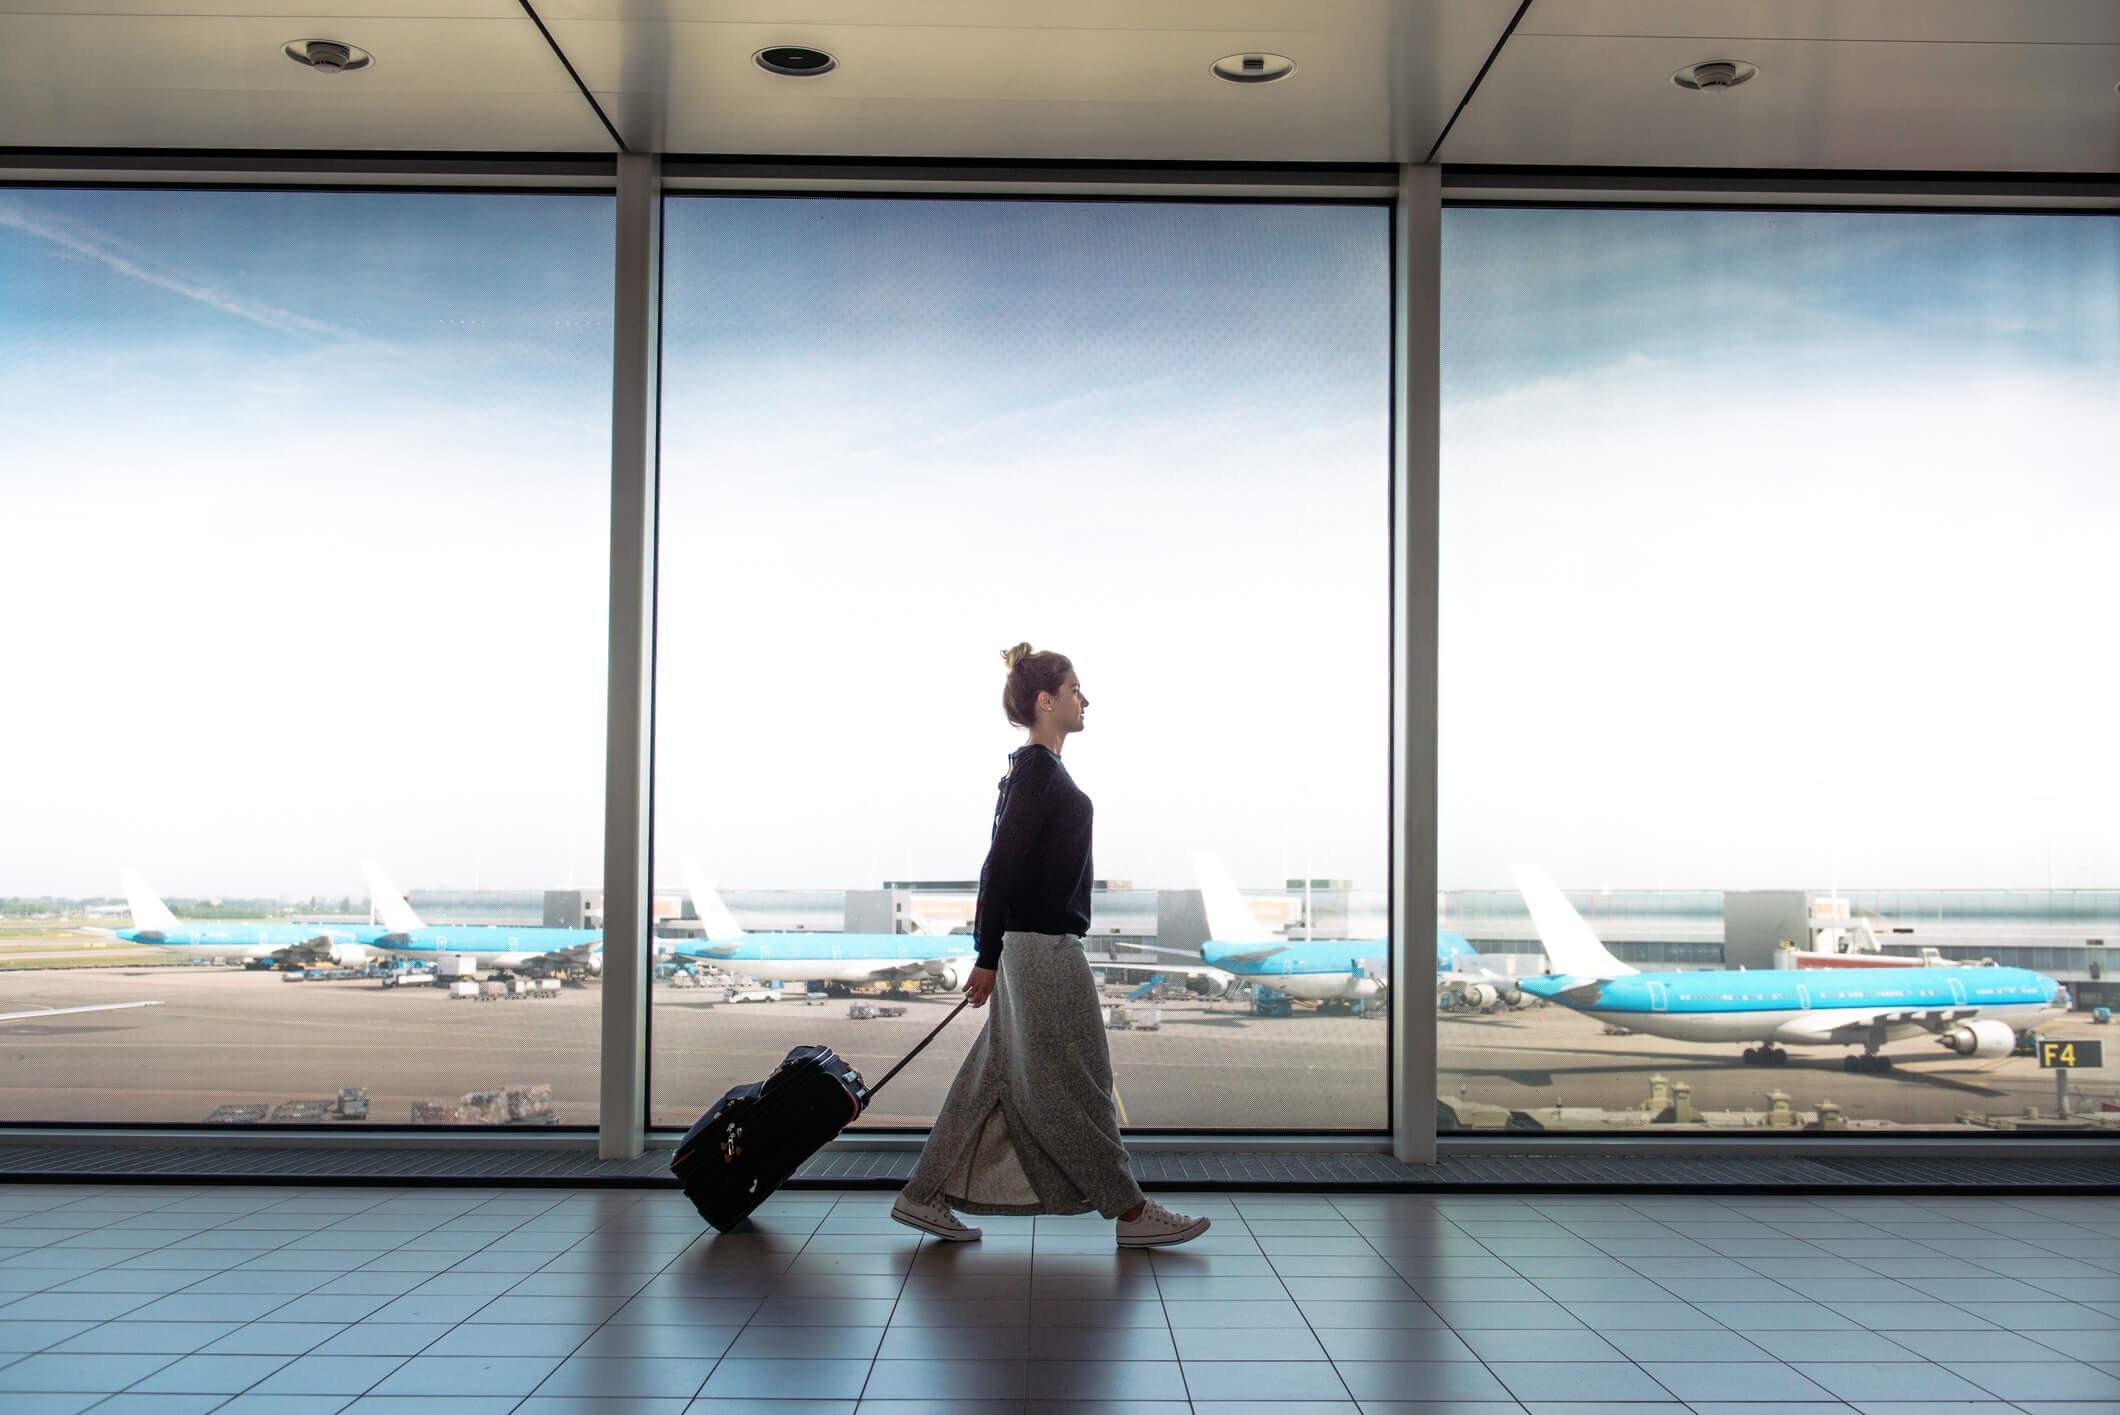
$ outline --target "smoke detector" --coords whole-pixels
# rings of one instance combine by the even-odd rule
[[[283,52],[294,61],[323,73],[338,73],[359,71],[373,65],[373,56],[366,51],[341,42],[321,39],[297,39],[284,44]]]
[[[1281,55],[1265,53],[1232,54],[1217,60],[1210,68],[1217,77],[1236,83],[1265,83],[1283,78],[1294,72],[1296,66],[1293,60]]]
[[[778,75],[796,77],[809,77],[822,75],[836,68],[836,61],[832,55],[820,50],[797,46],[775,46],[758,51],[754,56],[755,61],[761,68]]]
[[[1758,70],[1754,65],[1740,61],[1723,60],[1702,62],[1683,67],[1672,75],[1672,83],[1684,89],[1707,92],[1719,92],[1741,85],[1756,76]]]

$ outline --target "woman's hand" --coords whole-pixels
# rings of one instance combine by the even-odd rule
[[[961,990],[974,1008],[984,1007],[992,992],[996,976],[996,969],[982,967],[974,967]]]

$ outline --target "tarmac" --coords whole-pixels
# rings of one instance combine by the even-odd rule
[[[497,1087],[550,1085],[556,1124],[595,1123],[601,987],[568,985],[551,999],[460,1000],[431,985],[382,989],[374,979],[285,981],[280,973],[225,967],[105,967],[0,973],[0,1013],[155,1000],[156,1007],[0,1022],[0,1122],[198,1123],[219,1106],[333,1099],[343,1087],[367,1088],[370,1124],[407,1125],[413,1103]],[[1691,1086],[1691,1104],[1733,1126],[1758,1125],[1777,1089],[1801,1115],[1830,1099],[1854,1129],[1880,1125],[1960,1130],[1963,1115],[2054,1114],[2055,1078],[2028,1056],[1969,1061],[1918,1039],[1889,1046],[1898,1068],[1881,1076],[1844,1072],[1839,1048],[1792,1052],[1785,1067],[1747,1067],[1731,1049],[1606,1033],[1601,1022],[1553,1007],[1488,1015],[1445,1013],[1438,1020],[1441,1097],[1471,1103],[1574,1123],[1597,1113],[1639,1112],[1657,1076]],[[1108,1031],[1123,1121],[1139,1129],[1378,1130],[1386,1128],[1386,1021],[1299,1011],[1287,1018],[1253,1017],[1239,1002],[1166,1001],[1158,1031]],[[829,1042],[872,1079],[881,1076],[956,1004],[953,994],[906,998],[904,1017],[852,1020],[846,998],[815,1003],[724,1003],[719,990],[656,986],[651,1013],[651,1123],[686,1126],[730,1087],[764,1077],[793,1045]],[[875,1100],[863,1127],[925,1126],[985,1019],[968,1009]],[[2120,1074],[2081,1071],[2072,1077],[2079,1111],[2120,1099]],[[2045,1034],[2101,1037],[2115,1031],[2073,1016]]]

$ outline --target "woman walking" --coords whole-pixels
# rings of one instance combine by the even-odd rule
[[[1082,936],[1090,925],[1092,806],[1060,761],[1065,739],[1083,728],[1088,701],[1068,658],[1024,643],[1002,653],[1008,674],[1002,702],[1009,720],[1030,733],[1002,782],[976,913],[977,964],[963,988],[973,1008],[994,1005],[987,1026],[963,1060],[913,1176],[893,1205],[894,1219],[949,1241],[976,1240],[982,1230],[962,1224],[951,1211],[994,1215],[1099,1213],[1116,1221],[1119,1246],[1158,1246],[1185,1242],[1207,1231],[1210,1220],[1179,1215],[1143,1197],[1120,1139],[1114,1108],[1111,1064],[1094,980],[1085,957]]]

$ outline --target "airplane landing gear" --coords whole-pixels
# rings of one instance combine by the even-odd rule
[[[1750,1065],[1781,1066],[1787,1064],[1788,1056],[1786,1050],[1767,1045],[1756,1048],[1747,1048],[1742,1055],[1743,1062]]]
[[[1843,1057],[1844,1070],[1853,1073],[1884,1073],[1893,1070],[1893,1062],[1890,1057],[1879,1053],[1870,1052],[1859,1055],[1848,1055]]]

